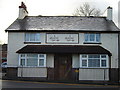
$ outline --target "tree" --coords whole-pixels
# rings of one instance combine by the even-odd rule
[[[83,5],[82,5],[78,8],[76,8],[75,12],[72,14],[75,16],[100,16],[101,14],[101,13],[100,9],[98,9],[91,7],[89,3],[83,3]]]

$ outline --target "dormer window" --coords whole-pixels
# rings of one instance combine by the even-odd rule
[[[25,42],[41,42],[40,37],[40,33],[25,33]]]
[[[85,33],[84,35],[84,39],[85,43],[100,43],[100,39],[101,41],[100,37],[101,38],[99,33]]]

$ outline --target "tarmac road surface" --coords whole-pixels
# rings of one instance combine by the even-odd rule
[[[111,88],[109,90],[111,89],[112,90],[120,90],[120,86],[116,85],[97,85],[83,84],[77,84],[71,83],[73,84],[69,83],[61,83],[47,82],[39,82],[25,81],[21,81],[7,80],[0,80],[0,82],[3,82],[1,83],[0,83],[0,87],[5,88],[105,88],[105,90],[108,90],[107,88]]]

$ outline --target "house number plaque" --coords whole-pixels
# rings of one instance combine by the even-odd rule
[[[78,43],[78,34],[47,34],[47,43]]]

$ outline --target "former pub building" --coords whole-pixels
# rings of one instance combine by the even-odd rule
[[[119,69],[118,64],[119,58],[118,60],[119,54],[118,56],[119,31],[120,31],[117,26],[116,26],[112,20],[112,8],[108,6],[108,10],[107,17],[92,17],[70,16],[28,16],[28,13],[26,5],[22,2],[20,7],[19,5],[19,16],[6,30],[8,33],[8,53],[7,62],[8,66],[7,71],[7,77],[12,78],[32,80],[46,80],[69,81],[83,81],[88,82],[86,81],[107,82],[117,82],[119,78],[118,69]]]

